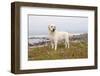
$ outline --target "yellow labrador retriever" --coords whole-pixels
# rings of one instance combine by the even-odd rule
[[[69,47],[69,36],[68,32],[61,32],[56,30],[56,26],[54,24],[50,24],[48,27],[48,33],[51,44],[52,48],[55,48],[53,49],[57,50],[57,46],[58,42],[62,41],[63,40],[64,40],[65,46],[66,47],[70,48]]]

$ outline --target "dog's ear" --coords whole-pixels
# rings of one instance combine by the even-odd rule
[[[50,25],[48,25],[48,29],[50,30]]]
[[[54,26],[54,29],[56,29],[56,26]]]

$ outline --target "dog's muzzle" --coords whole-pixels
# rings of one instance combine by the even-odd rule
[[[56,30],[54,29],[51,31],[54,32]]]

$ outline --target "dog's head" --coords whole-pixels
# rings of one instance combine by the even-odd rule
[[[54,24],[50,24],[48,27],[49,31],[54,32],[56,30],[56,26]]]

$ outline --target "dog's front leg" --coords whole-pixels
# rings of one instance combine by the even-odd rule
[[[53,40],[52,42],[51,40],[51,44],[52,50],[54,47]]]
[[[53,42],[55,43],[55,50],[57,50],[57,41]]]

